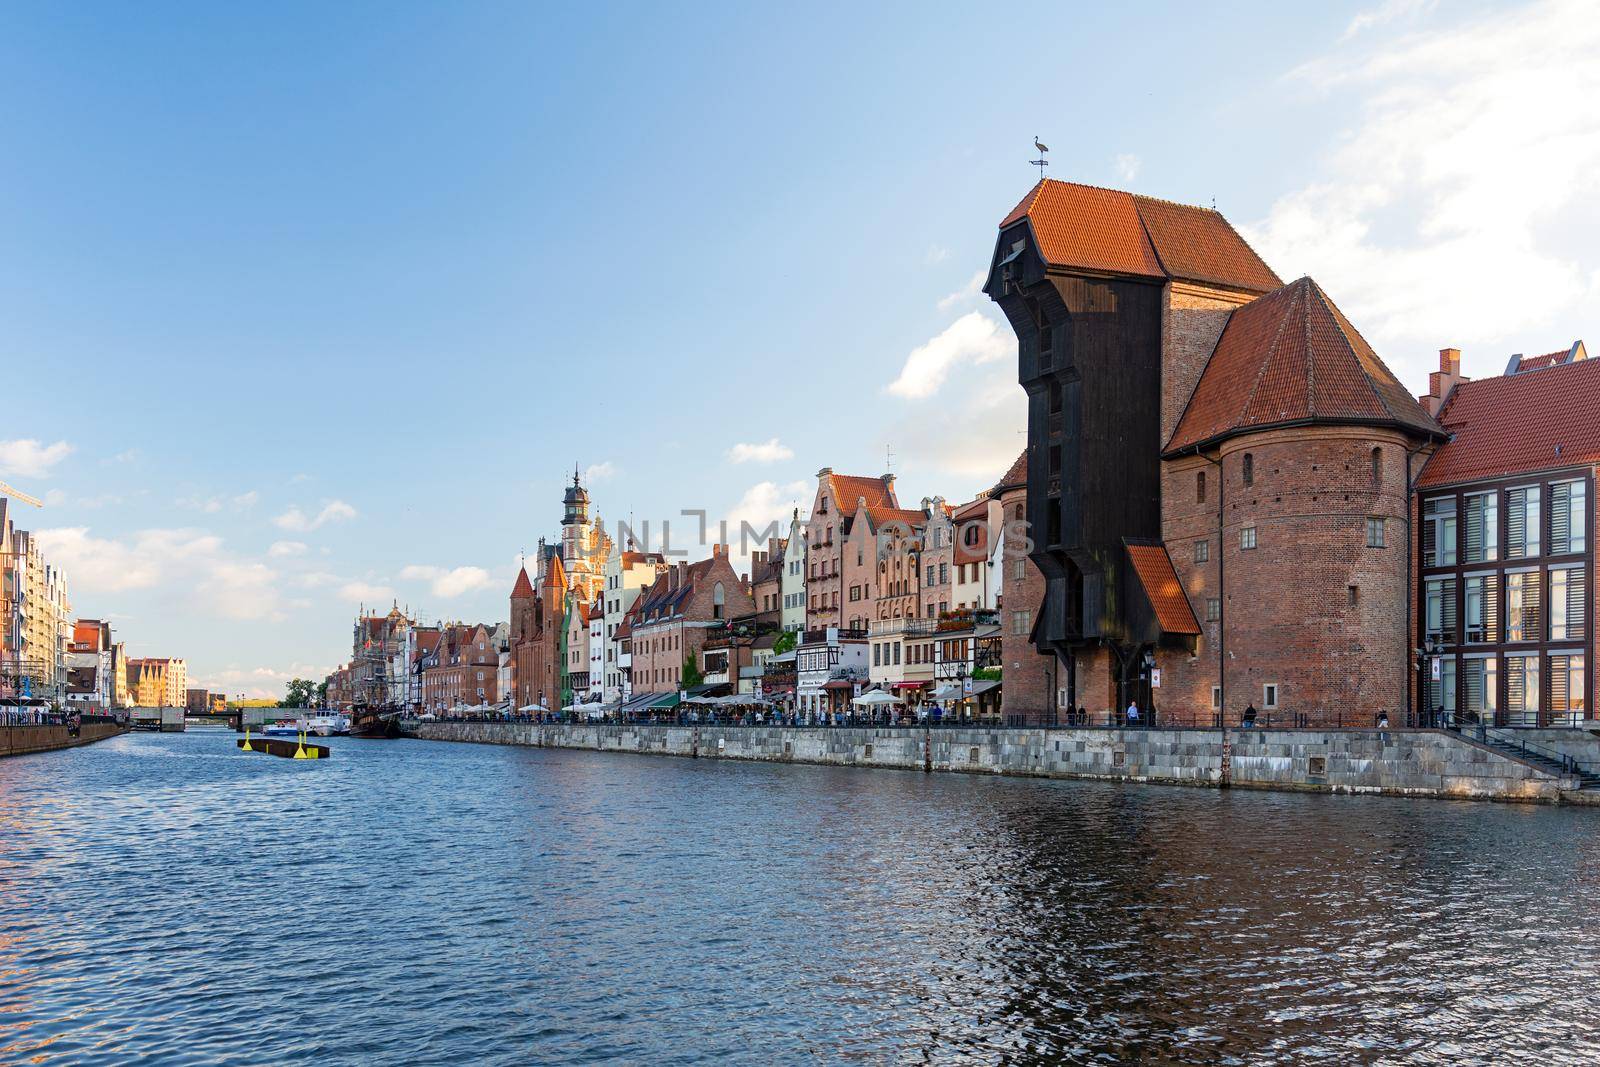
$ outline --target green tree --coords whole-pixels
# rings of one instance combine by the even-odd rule
[[[316,701],[318,706],[323,706],[326,702],[328,688],[328,683],[325,681],[318,684],[316,688]]]
[[[798,632],[793,630],[786,630],[777,637],[774,643],[773,650],[775,655],[781,655],[793,650],[797,644]]]
[[[689,653],[685,657],[682,673],[682,687],[686,689],[703,684],[703,675],[698,666],[694,653]]]
[[[311,706],[316,687],[316,683],[306,679],[295,678],[288,683],[285,700],[280,701],[279,707],[287,708],[307,708]]]

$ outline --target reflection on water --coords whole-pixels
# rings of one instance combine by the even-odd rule
[[[228,733],[129,736],[82,749],[0,762],[0,1062],[119,1063],[140,1055],[185,1062],[286,1063],[837,1061],[1540,1062],[1597,1063],[1596,811],[874,772],[425,743],[334,740],[335,759],[313,765],[236,753]]]

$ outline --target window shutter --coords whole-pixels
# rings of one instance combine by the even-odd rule
[[[1526,556],[1527,540],[1527,489],[1519,489],[1508,492],[1508,539],[1507,552],[1508,556],[1518,558]]]
[[[1477,562],[1482,560],[1484,543],[1483,532],[1483,496],[1468,496],[1466,503],[1465,558],[1469,562]]]
[[[1537,640],[1537,636],[1542,632],[1542,618],[1540,610],[1541,580],[1536,572],[1525,575],[1522,589],[1524,618],[1526,622],[1526,640]]]
[[[1464,683],[1466,706],[1468,710],[1479,713],[1484,710],[1484,683],[1483,660],[1467,661]]]
[[[1484,641],[1492,643],[1499,640],[1498,618],[1499,614],[1499,582],[1497,574],[1483,578],[1483,619]]]
[[[1550,659],[1551,690],[1551,710],[1555,712],[1566,712],[1570,706],[1568,656],[1557,656]]]
[[[1550,553],[1558,555],[1570,552],[1571,516],[1571,483],[1562,483],[1551,486],[1551,538]]]
[[[1422,523],[1422,550],[1424,564],[1431,566],[1436,564],[1436,532],[1437,528],[1435,522],[1426,520]]]
[[[1586,587],[1586,571],[1580,567],[1574,567],[1567,572],[1567,593],[1566,606],[1568,637],[1573,639],[1582,638],[1585,633],[1587,592]]]
[[[1442,614],[1443,618],[1443,631],[1447,642],[1453,643],[1457,640],[1458,630],[1457,582],[1455,578],[1444,579],[1442,584],[1443,596]]]

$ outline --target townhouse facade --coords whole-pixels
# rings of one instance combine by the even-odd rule
[[[1593,718],[1594,584],[1595,477],[1600,464],[1600,434],[1592,416],[1600,407],[1600,361],[1591,361],[1580,340],[1568,349],[1535,357],[1514,356],[1500,376],[1472,379],[1462,376],[1459,350],[1444,349],[1423,401],[1452,436],[1428,459],[1416,480],[1414,553],[1418,563],[1413,595],[1415,690],[1423,721],[1510,727],[1579,726]]]

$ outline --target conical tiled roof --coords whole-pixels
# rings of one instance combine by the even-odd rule
[[[1392,426],[1420,436],[1444,436],[1441,426],[1422,408],[1312,279],[1302,278],[1233,311],[1168,446],[1167,453],[1216,442],[1240,433],[1286,425],[1324,423]]]
[[[519,569],[519,574],[512,593],[512,598],[530,598],[534,596],[534,591],[525,567]]]

